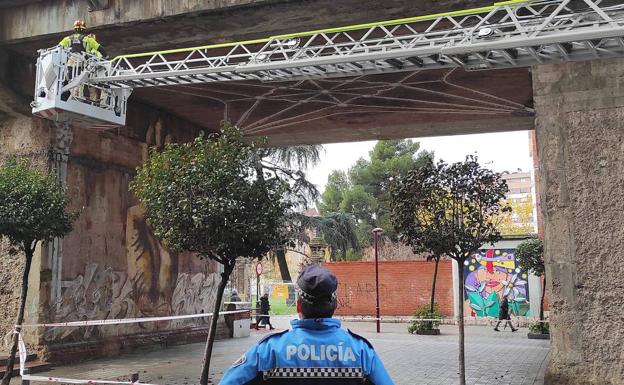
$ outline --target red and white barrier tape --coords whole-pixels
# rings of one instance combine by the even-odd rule
[[[31,324],[23,325],[23,327],[67,327],[90,326],[113,325],[134,323],[153,322],[173,320],[189,319],[210,317],[214,313],[199,313],[201,314],[169,316],[155,317],[133,318],[119,319],[97,320],[78,321],[55,323]],[[219,315],[223,315],[247,312],[250,310],[235,310],[233,311],[225,311],[219,312]]]
[[[20,364],[20,376],[25,380],[40,382],[45,382],[69,384],[88,384],[117,385],[121,384],[128,385],[159,385],[139,382],[127,381],[115,381],[84,379],[86,380],[57,377],[39,376],[25,374],[27,353],[26,348],[21,332],[15,331],[13,332],[18,334],[18,345]],[[22,325],[22,328],[27,327],[68,327],[91,326],[113,325],[133,323],[154,322],[162,321],[188,319],[210,317],[214,313],[199,313],[201,314],[171,316],[120,319],[100,320],[80,321],[57,323],[31,324]],[[224,311],[219,313],[219,315],[224,315],[248,312],[250,310],[236,310],[234,311]]]

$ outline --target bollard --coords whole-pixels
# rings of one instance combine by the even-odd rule
[[[30,380],[21,379],[21,385],[30,385]],[[31,374],[30,372],[30,368],[24,368],[23,373],[23,374],[27,375]]]

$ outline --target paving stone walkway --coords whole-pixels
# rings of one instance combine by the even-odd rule
[[[375,324],[355,322],[342,324],[371,341],[397,385],[454,385],[458,383],[457,368],[457,328],[453,326],[442,326],[442,336],[426,336],[408,335],[405,324],[382,324],[382,334],[375,334]],[[549,351],[549,341],[539,340],[527,340],[527,329],[521,329],[515,333],[508,331],[497,333],[487,326],[466,326],[466,368],[468,385],[541,385]],[[176,385],[197,384],[204,344],[192,344],[145,352],[138,352],[121,357],[95,360],[76,365],[57,367],[44,375],[86,379],[112,379],[128,375],[133,372],[139,372],[141,381],[159,384]],[[269,331],[252,331],[251,337],[216,342],[212,362],[213,381],[217,383],[224,371],[251,345]],[[274,319],[274,326],[287,328],[288,319]]]

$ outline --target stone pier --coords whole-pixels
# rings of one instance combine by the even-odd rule
[[[624,226],[622,222],[624,208],[624,60],[610,60],[537,67],[533,71],[535,103],[537,112],[536,127],[538,147],[540,156],[541,199],[544,222],[546,270],[551,311],[551,360],[546,378],[546,384],[569,385],[618,385],[624,383],[624,299]]]

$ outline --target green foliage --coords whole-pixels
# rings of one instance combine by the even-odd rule
[[[537,322],[529,325],[529,329],[531,333],[538,334],[549,334],[549,322]]]
[[[308,216],[298,213],[293,213],[289,216],[288,225],[284,227],[285,234],[283,236],[286,246],[294,246],[295,241],[306,243],[311,242],[309,230],[313,230],[316,236],[320,238],[330,247],[332,260],[345,259],[348,251],[359,251],[359,245],[357,239],[356,226],[353,217],[347,214],[339,213],[330,214],[325,216]]]
[[[33,251],[36,241],[45,241],[64,236],[72,230],[72,225],[78,214],[68,210],[70,200],[64,187],[54,176],[36,168],[25,158],[11,158],[4,166],[0,167],[0,235],[6,236],[13,245],[20,248],[24,251]]]
[[[515,252],[516,261],[521,268],[538,276],[543,276],[542,285],[542,293],[540,301],[540,309],[539,316],[540,320],[544,320],[544,309],[545,287],[546,279],[545,272],[545,268],[543,256],[544,252],[543,247],[543,243],[541,239],[536,238],[524,241],[520,244],[518,246]]]
[[[525,270],[538,276],[542,276],[545,271],[543,256],[543,243],[541,239],[536,238],[524,241],[518,245],[515,254],[516,262]]]
[[[319,163],[322,146],[318,145],[303,145],[287,147],[269,147],[264,145],[255,149],[255,166],[256,172],[260,179],[264,178],[265,174],[270,177],[278,178],[289,185],[289,197],[298,207],[307,207],[311,201],[316,201],[318,197],[318,191],[314,185],[307,180],[303,171],[309,166]],[[297,241],[308,241],[306,231],[301,225],[301,214],[291,213],[285,217],[285,222],[281,229],[280,240],[274,251],[279,263],[281,276],[284,281],[292,281],[285,256],[284,248],[293,247]],[[297,170],[292,168],[297,166]]]
[[[370,154],[371,160],[360,159],[351,168],[347,174],[340,171],[334,171],[329,177],[319,208],[320,212],[324,215],[339,212],[353,215],[356,221],[358,238],[360,245],[365,247],[372,245],[373,235],[370,231],[377,226],[385,229],[384,236],[396,240],[396,234],[391,225],[389,204],[389,187],[393,179],[405,174],[410,170],[429,159],[431,154],[420,150],[419,143],[408,140],[387,140],[378,142]]]
[[[18,314],[15,324],[18,331],[24,320],[25,305],[28,291],[28,278],[35,248],[38,242],[51,240],[56,237],[63,237],[72,230],[72,225],[78,214],[68,211],[70,200],[66,194],[65,189],[55,177],[35,168],[26,158],[13,158],[8,160],[4,166],[0,167],[0,236],[6,236],[12,245],[21,249],[25,255],[25,263],[22,278],[22,285]],[[2,384],[9,384],[17,351],[18,339],[15,333],[12,345],[6,365],[6,372],[2,380]]]
[[[375,223],[375,219],[376,213],[379,209],[379,203],[377,199],[365,190],[364,186],[360,185],[355,185],[343,194],[343,199],[340,205],[341,212],[352,214],[360,221],[372,228],[372,224]]]
[[[281,165],[290,169],[296,168],[300,170],[306,169],[310,166],[316,166],[320,161],[320,156],[322,149],[322,145],[296,145],[298,146],[280,147],[262,147],[257,149],[264,159],[268,159],[271,163]]]
[[[156,235],[171,249],[195,252],[201,257],[213,259],[223,264],[232,264],[236,257],[261,257],[281,241],[281,228],[288,212],[294,205],[291,186],[280,178],[279,171],[258,169],[258,156],[255,146],[244,144],[241,130],[225,123],[219,135],[201,136],[191,143],[181,144],[168,144],[163,152],[152,151],[146,164],[139,168],[131,187],[146,209],[146,216]]]
[[[399,232],[399,239],[416,252],[426,252],[432,255],[447,255],[461,263],[484,244],[497,242],[501,237],[497,227],[497,220],[500,214],[511,210],[502,202],[508,190],[506,183],[499,174],[480,166],[476,157],[470,156],[463,162],[458,162],[450,165],[442,161],[435,164],[429,161],[413,169],[393,184],[391,204],[395,229]]]
[[[225,122],[219,134],[206,137],[201,135],[192,142],[184,144],[167,144],[163,152],[152,150],[146,163],[138,169],[131,188],[146,209],[146,216],[156,235],[170,249],[194,252],[200,257],[215,260],[224,266],[216,293],[216,298],[205,350],[200,384],[207,385],[212,350],[223,292],[238,257],[260,258],[270,250],[284,245],[289,220],[295,207],[304,205],[318,194],[315,187],[307,181],[302,170],[292,170],[288,165],[304,163],[315,157],[315,149],[310,147],[292,150],[261,147],[243,142],[243,131]]]
[[[430,330],[439,328],[440,322],[438,321],[418,321],[417,319],[440,319],[444,317],[439,313],[439,307],[437,303],[434,306],[434,310],[435,311],[431,312],[430,305],[423,305],[417,309],[414,313],[414,318],[417,320],[412,320],[408,328],[408,332],[411,334],[415,333],[418,330]]]
[[[335,213],[319,217],[307,217],[307,228],[315,229],[317,233],[325,242],[329,246],[331,250],[333,260],[338,259],[338,255],[345,259],[349,250],[358,250],[359,246],[357,238],[356,227],[355,222],[352,216],[344,213]]]
[[[328,181],[326,185],[319,204],[319,212],[324,215],[340,212],[340,207],[343,197],[344,192],[350,188],[350,184],[347,176],[345,172],[338,170],[334,170],[328,177]]]
[[[254,146],[253,150],[255,154],[255,168],[260,180],[267,178],[280,180],[288,185],[286,193],[289,199],[299,207],[308,207],[311,202],[314,202],[318,199],[319,193],[315,185],[311,183],[306,179],[304,171],[309,165],[314,165],[319,162],[322,146],[316,145],[303,145],[287,147],[267,147],[266,142],[262,142],[260,146]]]
[[[527,199],[516,199],[510,198],[505,201],[510,206],[512,210],[504,215],[498,226],[499,229],[502,235],[526,235],[534,232],[533,222],[533,203],[530,195]]]

